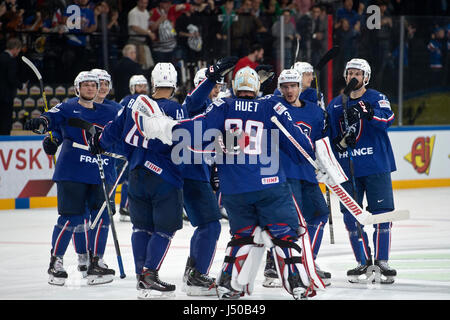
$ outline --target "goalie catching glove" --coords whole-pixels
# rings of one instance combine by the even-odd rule
[[[336,159],[331,149],[328,137],[326,137],[316,141],[315,146],[316,144],[316,163],[318,167],[316,171],[316,177],[319,182],[332,186],[343,183],[348,180],[348,179],[343,170]]]
[[[157,102],[145,95],[139,95],[136,99],[132,106],[132,117],[141,135],[147,139],[158,139],[165,144],[172,145],[172,129],[178,122],[167,116],[163,112],[158,106]]]

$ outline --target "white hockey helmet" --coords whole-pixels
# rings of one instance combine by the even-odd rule
[[[84,82],[88,82],[91,81],[96,83],[97,85],[97,89],[99,89],[99,77],[94,73],[90,71],[81,71],[76,77],[74,81],[75,93],[77,97],[79,97],[80,91],[80,84]]]
[[[151,76],[151,80],[153,88],[164,87],[170,87],[176,90],[177,86],[177,72],[175,68],[172,63],[164,63],[160,62],[162,63],[157,63],[152,71]]]
[[[292,69],[294,69],[298,72],[300,76],[302,76],[304,72],[309,72],[313,73],[314,71],[313,66],[310,64],[306,62],[296,62],[292,67]]]
[[[302,85],[302,77],[298,71],[294,69],[284,69],[280,74],[278,78],[278,87],[279,91],[282,83],[298,83],[300,89],[301,91]]]
[[[130,93],[133,94],[135,93],[135,86],[138,85],[144,85],[144,84],[148,86],[148,82],[144,75],[134,75],[130,78],[129,83],[129,85]]]
[[[369,82],[371,74],[371,68],[369,64],[365,59],[355,58],[347,62],[343,75],[345,80],[347,80],[347,70],[350,69],[355,69],[362,70],[364,79],[363,80],[363,85],[366,86]]]
[[[207,68],[206,67],[198,70],[195,75],[194,78],[193,83],[194,81],[194,86],[197,87],[200,83],[202,81],[205,79],[206,79],[206,72]]]
[[[237,91],[249,91],[254,92],[256,96],[259,92],[260,86],[260,79],[258,73],[253,69],[247,66],[238,70],[235,75],[234,79],[232,82],[233,93],[237,96]]]
[[[90,70],[90,71],[98,76],[99,80],[104,80],[108,82],[109,84],[109,90],[111,90],[112,86],[112,82],[110,74],[105,70],[101,69],[93,68],[95,69]]]

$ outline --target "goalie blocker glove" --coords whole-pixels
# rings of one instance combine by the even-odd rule
[[[228,73],[233,70],[235,66],[239,59],[234,56],[230,56],[232,57],[226,57],[219,60],[208,68],[205,74],[207,78],[214,82],[218,82],[221,81],[224,76]]]
[[[48,118],[44,116],[40,116],[39,118],[34,118],[29,120],[25,123],[24,128],[26,130],[30,130],[37,134],[41,134],[46,133],[49,125],[49,120]]]

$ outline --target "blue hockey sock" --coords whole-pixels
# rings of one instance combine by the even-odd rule
[[[190,257],[194,259],[195,264],[194,266],[200,273],[204,274],[208,274],[211,264],[213,260],[216,248],[217,241],[219,237],[221,229],[220,221],[214,221],[197,227],[191,239],[190,250]]]
[[[319,251],[323,236],[324,226],[323,222],[321,222],[317,225],[318,224],[309,224],[307,225],[308,233],[310,238],[311,246],[313,253],[315,259]]]
[[[169,234],[162,232],[154,232],[151,237],[150,241],[148,243],[145,263],[144,266],[145,268],[153,270],[159,270],[162,264],[170,245],[173,234]]]
[[[82,224],[75,226],[72,239],[75,251],[78,254],[86,254],[88,249],[88,224],[87,226],[88,221],[86,217],[83,220]]]
[[[133,232],[131,236],[131,240],[134,259],[135,265],[135,270],[136,274],[141,274],[145,263],[147,253],[147,249],[150,239],[152,235],[150,231],[139,229],[133,228]]]
[[[105,251],[109,230],[109,225],[110,221],[107,213],[104,212],[93,230],[89,229],[89,249],[94,256],[103,257]],[[98,211],[94,210],[91,215],[92,219],[94,219]]]
[[[366,261],[371,259],[371,250],[369,246],[367,233],[361,228],[362,230],[362,249],[360,243],[358,234],[358,230],[356,228],[350,231],[349,229],[349,237],[350,241],[354,254],[356,260],[361,264],[362,260],[363,254],[364,256],[364,260]]]
[[[74,227],[82,223],[82,216],[64,216],[60,215],[57,221],[57,223],[54,227],[52,237],[52,255],[57,256],[63,257],[66,251],[72,237],[74,231]]]
[[[389,254],[391,242],[391,227],[392,223],[383,223],[375,225],[375,231],[373,235],[374,249],[374,260],[389,260]]]

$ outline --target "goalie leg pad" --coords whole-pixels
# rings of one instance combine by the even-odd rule
[[[251,294],[253,291],[253,283],[265,250],[264,245],[261,239],[261,230],[259,227],[253,228],[250,229],[253,230],[251,236],[247,235],[243,237],[239,237],[239,235],[235,235],[232,240],[228,243],[223,268],[223,273],[227,273],[231,278],[228,289],[243,293]],[[219,277],[217,280],[218,286],[226,285]]]

